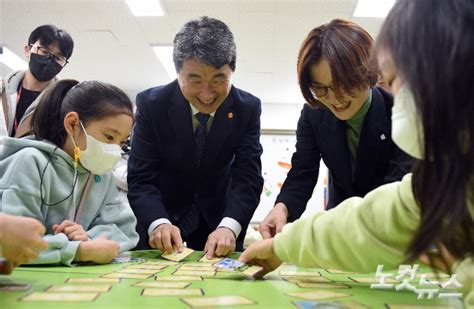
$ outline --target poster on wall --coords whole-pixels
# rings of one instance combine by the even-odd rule
[[[262,173],[264,180],[263,188],[259,205],[251,221],[255,223],[261,222],[272,208],[284,182],[288,173],[291,168],[291,159],[295,150],[296,138],[295,131],[289,130],[263,130],[260,139],[263,149],[263,153],[261,158],[262,164]],[[321,162],[318,184],[313,192],[313,196],[308,203],[307,212],[312,212],[324,209],[325,195],[327,199],[327,189],[324,182],[327,177],[327,169],[322,161]]]

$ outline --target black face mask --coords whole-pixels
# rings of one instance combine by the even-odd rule
[[[61,71],[63,67],[56,62],[52,57],[40,55],[33,53],[30,54],[29,68],[33,76],[39,81],[48,81],[52,79]]]

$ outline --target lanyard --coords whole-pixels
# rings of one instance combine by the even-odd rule
[[[89,193],[93,178],[91,173],[89,173],[84,189],[81,196],[80,202],[78,207],[75,211],[75,213],[71,215],[70,220],[77,223],[77,221],[82,211],[84,204],[85,201]]]
[[[20,98],[22,93],[24,80],[22,80],[21,85],[18,90],[17,94],[16,111],[15,109],[14,120],[14,131],[16,132],[17,129],[19,124],[17,120],[17,115],[16,115],[18,111],[19,104]]]

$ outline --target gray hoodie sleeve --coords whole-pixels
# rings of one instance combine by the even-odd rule
[[[39,205],[41,205],[40,199],[36,196],[31,195],[27,193],[19,191],[15,189],[1,189],[0,200],[1,212],[12,215],[34,218],[43,223],[43,217]],[[62,233],[54,235],[50,234],[43,237],[48,243],[48,249],[41,252],[38,258],[30,262],[29,264],[48,264],[61,263],[70,266],[74,260],[80,241],[69,241],[67,236]]]
[[[136,218],[130,207],[127,206],[119,200],[115,186],[111,183],[109,191],[107,194],[104,206],[100,210],[98,214],[87,229],[87,234],[90,239],[106,236],[110,240],[117,241],[120,246],[120,252],[126,251],[134,248],[138,242],[139,236],[136,230]]]

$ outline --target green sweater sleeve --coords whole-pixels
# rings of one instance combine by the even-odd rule
[[[274,250],[281,259],[301,266],[334,268],[362,272],[374,272],[378,264],[383,264],[387,268],[397,267],[404,259],[406,250],[419,224],[419,209],[416,204],[411,190],[411,175],[407,175],[399,182],[385,185],[367,194],[364,198],[354,197],[345,201],[335,208],[323,213],[318,213],[285,226],[282,232],[275,237]]]
[[[384,265],[384,269],[394,269],[404,262],[407,249],[420,223],[420,213],[412,192],[411,181],[411,174],[407,174],[400,182],[391,183],[380,187],[367,194],[364,198],[354,197],[346,200],[337,207],[325,212],[321,212],[286,225],[281,233],[276,235],[273,248],[277,256],[284,261],[290,262],[302,267],[314,267],[333,268],[364,273],[375,272],[377,265]],[[474,261],[471,257],[455,262],[452,270],[457,276],[458,281],[463,285],[464,303],[468,306],[474,306]]]

